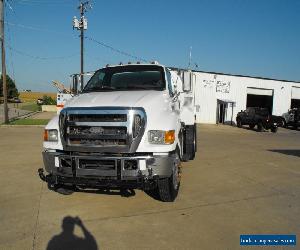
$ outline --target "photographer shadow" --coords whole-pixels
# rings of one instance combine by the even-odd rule
[[[85,249],[94,250],[98,250],[97,242],[93,236],[86,228],[83,224],[79,217],[75,217],[67,216],[63,219],[62,224],[62,231],[60,234],[53,236],[51,240],[48,242],[47,249],[45,250],[87,250]],[[76,225],[81,228],[81,229],[83,233],[84,237],[79,237],[74,234],[74,230]]]

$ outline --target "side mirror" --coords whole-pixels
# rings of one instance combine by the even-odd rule
[[[183,71],[183,91],[186,92],[190,92],[192,90],[193,76],[192,72],[190,71]]]

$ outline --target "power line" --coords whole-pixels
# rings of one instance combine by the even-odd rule
[[[18,0],[14,2],[17,4],[30,6],[29,5],[33,6],[32,5],[62,5],[64,5],[73,6],[73,2],[67,1],[61,1],[63,0],[57,1],[45,1],[35,0],[37,1],[33,0]]]
[[[18,23],[6,22],[4,23],[10,26],[19,27],[19,28],[28,29],[36,31],[42,31],[51,33],[55,33],[60,35],[65,36],[76,38],[78,37],[75,35],[67,34],[64,32],[57,31],[48,29],[42,27],[34,26],[20,24]]]
[[[95,43],[111,50],[122,55],[132,58],[138,61],[147,62],[149,62],[149,60],[144,59],[140,57],[133,55],[129,53],[113,47],[107,44],[100,41],[97,41],[96,39],[86,36],[85,37],[85,38]]]
[[[85,36],[85,38],[93,42],[114,52],[134,59],[138,61],[145,62],[149,62],[150,60],[145,59],[141,57],[137,56],[125,51],[121,50],[110,45],[101,41],[100,41],[88,36]],[[32,30],[39,31],[49,32],[59,34],[65,36],[72,37],[77,39],[77,35],[69,35],[65,33],[40,27],[34,26],[25,25],[17,23],[5,22],[8,25]]]
[[[85,38],[101,46],[111,50],[117,53],[134,59],[143,62],[149,62],[150,60],[145,59],[141,57],[133,55],[128,52],[121,50],[103,42],[95,39],[88,36],[85,36]],[[75,35],[68,35],[65,33],[52,30],[35,26],[23,25],[23,24],[7,22],[5,23],[11,26],[14,26],[26,29],[30,29],[32,30],[48,32],[55,33],[66,36],[72,37],[77,39],[77,36]]]
[[[141,57],[134,55],[133,55],[130,53],[119,49],[112,46],[101,41],[99,41],[91,37],[87,36],[85,36],[85,38],[99,45],[117,53],[142,62],[149,62],[150,60],[145,59]],[[46,32],[55,33],[66,36],[76,38],[77,40],[77,36],[75,35],[69,35],[65,33],[52,30],[40,27],[34,26],[25,25],[17,23],[6,22],[4,22],[10,26],[20,27],[21,28],[33,30],[38,31],[42,31]]]
[[[78,55],[80,53],[75,53],[71,55],[65,56],[49,57],[43,57],[29,54],[19,50],[15,49],[8,45],[6,45],[9,49],[16,53],[21,55],[24,56],[34,59],[41,60],[61,60],[71,58]]]

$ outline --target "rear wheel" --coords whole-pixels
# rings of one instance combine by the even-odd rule
[[[177,197],[180,185],[181,171],[181,167],[179,155],[176,150],[175,157],[172,169],[172,175],[168,178],[159,179],[158,182],[158,191],[161,201],[168,202],[173,202],[176,198]]]

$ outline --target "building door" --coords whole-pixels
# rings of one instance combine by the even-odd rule
[[[227,108],[227,103],[222,102],[218,100],[217,105],[217,123],[221,123],[224,124],[226,118]]]
[[[273,106],[273,91],[272,89],[268,89],[254,88],[248,87],[247,90],[247,100],[246,107],[255,107],[266,108],[269,110],[270,114],[272,114]]]
[[[291,106],[292,110],[294,108],[300,108],[300,87],[292,87],[291,102]]]

